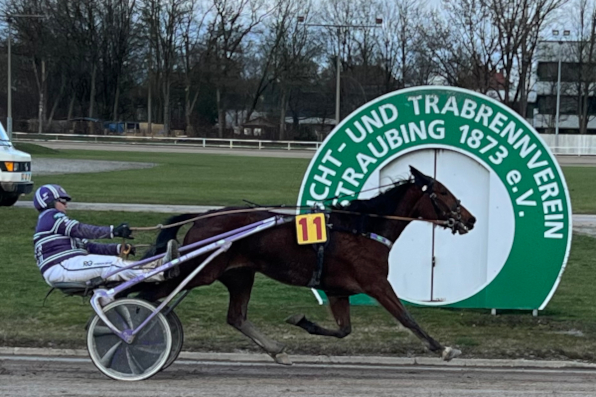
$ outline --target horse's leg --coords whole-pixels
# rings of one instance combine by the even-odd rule
[[[330,307],[336,322],[339,328],[334,330],[322,327],[306,318],[304,314],[300,314],[292,316],[286,319],[286,322],[302,328],[311,334],[326,336],[333,336],[339,338],[343,338],[351,333],[351,326],[349,302],[349,297],[345,296],[339,297],[328,296]]]
[[[448,347],[444,347],[438,342],[431,337],[419,326],[406,309],[398,298],[390,284],[387,280],[380,280],[365,291],[368,295],[374,298],[404,326],[413,332],[419,338],[424,341],[429,349],[434,352],[440,352],[443,360],[448,361],[460,355],[462,351]]]
[[[279,364],[291,365],[292,363],[286,353],[284,353],[285,345],[279,343],[270,339],[260,332],[251,322],[247,320],[247,310],[254,281],[255,273],[252,269],[246,268],[237,268],[224,273],[219,279],[228,289],[230,296],[227,318],[227,322],[262,348]]]

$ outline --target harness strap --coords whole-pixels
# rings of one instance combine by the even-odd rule
[[[307,285],[308,287],[313,288],[318,288],[321,284],[321,280],[323,268],[324,256],[325,249],[328,245],[330,240],[331,234],[330,235],[331,226],[328,222],[329,218],[329,214],[326,214],[325,217],[326,218],[325,225],[327,229],[327,239],[324,243],[320,243],[314,244],[312,246],[316,252],[316,264],[315,269],[311,278]]]
[[[328,229],[334,230],[340,232],[344,232],[362,236],[368,238],[372,240],[380,243],[386,246],[391,249],[393,245],[393,242],[387,238],[378,234],[370,232],[365,232],[354,229],[350,229],[336,226],[330,224]]]
[[[311,278],[307,285],[310,288],[318,288],[321,284],[321,278],[323,269],[324,255],[325,248],[328,246],[331,234],[328,232],[328,240],[322,244],[313,244],[313,248],[315,249],[317,258],[315,269]],[[330,230],[334,230],[340,232],[346,232],[365,237],[382,244],[386,246],[391,250],[393,243],[385,237],[372,232],[360,232],[356,230],[333,226],[332,224],[327,224],[327,228]]]
[[[315,288],[321,286],[321,279],[323,268],[324,255],[324,251],[327,245],[329,240],[323,244],[314,244],[313,248],[315,249],[317,258],[316,265],[315,269],[311,278],[307,285],[310,288]]]
[[[385,237],[377,234],[375,233],[362,233],[362,235],[368,238],[378,242],[385,245],[386,246],[390,249],[392,248],[393,244],[393,242]]]

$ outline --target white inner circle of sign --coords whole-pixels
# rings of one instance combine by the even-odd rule
[[[446,186],[477,219],[474,229],[465,235],[452,234],[451,230],[438,227],[426,222],[411,222],[394,244],[389,257],[389,280],[399,297],[410,302],[427,305],[444,305],[457,302],[473,296],[493,281],[506,262],[513,243],[515,228],[515,217],[507,188],[492,169],[476,156],[452,147],[424,145],[426,147],[417,147],[406,153],[402,152],[380,165],[371,175],[364,185],[362,191],[410,176],[409,165],[413,166],[425,174],[435,178]],[[373,190],[361,194],[358,198],[365,199],[375,195]]]

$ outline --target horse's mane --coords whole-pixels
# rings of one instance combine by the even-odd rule
[[[403,197],[407,189],[413,183],[411,179],[404,179],[393,182],[393,187],[370,199],[362,200],[352,200],[346,205],[337,204],[331,207],[333,209],[339,209],[357,212],[365,213],[388,214],[393,212]]]

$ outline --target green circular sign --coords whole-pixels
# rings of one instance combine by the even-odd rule
[[[472,91],[448,87],[415,87],[388,94],[366,104],[342,121],[327,138],[311,162],[302,182],[298,204],[306,207],[333,197],[334,203],[369,197],[379,192],[379,186],[400,178],[408,177],[407,166],[412,165],[446,185],[478,219],[476,228],[465,236],[452,236],[449,232],[421,222],[411,223],[397,241],[390,255],[390,280],[398,296],[412,304],[476,308],[543,309],[554,294],[568,258],[571,241],[571,206],[564,176],[556,160],[542,139],[522,117],[497,101]]]

